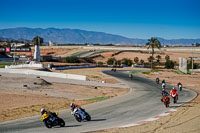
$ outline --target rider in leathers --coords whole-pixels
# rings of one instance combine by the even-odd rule
[[[177,101],[178,99],[178,91],[173,87],[171,91],[170,92],[171,97],[173,98],[172,95],[176,93],[177,97]]]
[[[75,114],[75,110],[77,107],[79,111],[80,110],[84,112],[86,111],[80,107],[82,106],[77,105],[73,103],[70,104],[71,110],[71,114],[74,115]],[[83,119],[84,117],[82,113],[81,112],[80,114],[82,117]]]

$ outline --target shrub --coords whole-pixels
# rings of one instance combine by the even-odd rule
[[[145,63],[144,60],[141,59],[140,62],[141,66],[142,65]]]
[[[100,61],[96,64],[100,65],[103,65],[103,62]]]
[[[166,55],[165,57],[166,63],[169,59],[170,61],[170,56],[168,55]]]
[[[79,58],[74,56],[69,56],[71,57],[66,57],[66,60],[64,60],[68,63],[80,63],[80,62]]]
[[[167,60],[165,64],[165,68],[170,69],[174,69],[175,63],[171,60]]]
[[[187,70],[192,69],[192,59],[190,59],[187,64],[187,69],[189,69]],[[194,62],[193,60],[193,69],[198,69],[199,68],[199,64],[195,63]]]
[[[139,61],[139,59],[140,58],[136,57],[135,56],[134,61],[137,65]]]
[[[155,57],[151,56],[148,58],[149,63],[153,62],[154,58]]]
[[[124,64],[128,66],[131,66],[133,64],[131,59],[123,58],[122,60],[122,64]]]
[[[110,58],[107,60],[107,64],[110,65],[116,65],[113,63],[116,63],[116,59],[114,58]]]

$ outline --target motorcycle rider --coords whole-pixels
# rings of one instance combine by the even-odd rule
[[[76,108],[81,111],[85,113],[85,110],[83,108],[82,109],[80,105],[77,105],[73,103],[70,104],[71,110],[71,114],[74,115],[75,114],[75,110]],[[80,114],[82,117],[83,119],[84,117],[82,113],[81,112]]]
[[[167,96],[169,95],[167,91],[163,91],[162,94],[163,98],[162,96],[161,101],[166,104],[166,107],[168,107],[170,103],[170,98]],[[165,102],[166,102],[167,103],[165,103]]]
[[[159,84],[160,79],[157,77],[156,78],[156,83]]]
[[[178,91],[173,87],[170,92],[171,97],[173,98],[172,95],[175,94],[176,94],[177,98],[178,101]]]
[[[182,88],[182,84],[179,82],[177,85],[177,86],[180,90],[180,92]]]
[[[162,82],[162,89],[165,90],[165,82]]]
[[[129,77],[132,81],[133,77],[132,72],[129,76]]]
[[[162,96],[166,96],[170,94],[165,90],[165,87],[162,92]]]
[[[46,109],[42,108],[41,109],[41,115],[45,114],[45,113],[52,116],[56,116],[56,113],[55,112],[47,111]]]

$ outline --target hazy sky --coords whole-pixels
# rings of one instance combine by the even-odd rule
[[[98,31],[115,34],[121,35],[132,38],[141,38],[160,37],[168,39],[187,38],[200,38],[200,0],[0,0],[0,29],[18,27],[43,28],[53,27],[58,28],[65,28],[80,29],[94,31]]]

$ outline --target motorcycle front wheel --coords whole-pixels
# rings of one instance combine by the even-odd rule
[[[65,123],[63,119],[59,118],[59,123],[60,127],[64,127],[65,125]]]
[[[79,114],[75,114],[74,116],[77,121],[80,122],[82,121],[82,119],[80,115]]]
[[[52,124],[51,121],[47,120],[46,121],[45,119],[44,124],[47,128],[52,128]]]
[[[91,119],[91,116],[86,112],[85,113],[87,122],[88,121],[92,120]]]

